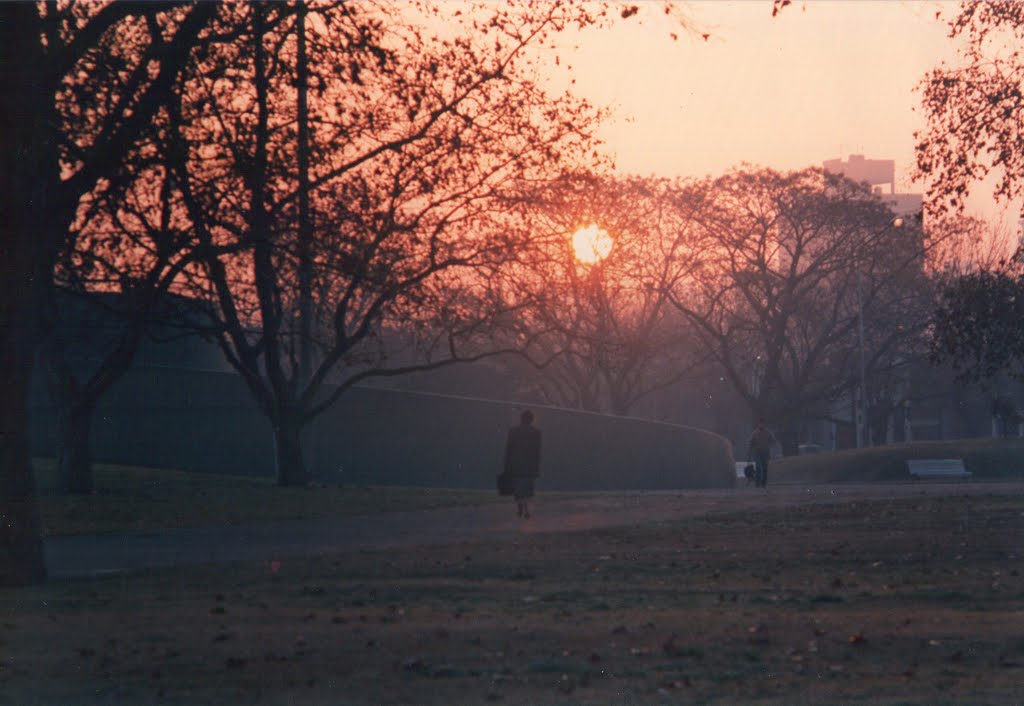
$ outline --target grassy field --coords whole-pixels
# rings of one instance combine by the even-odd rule
[[[308,488],[279,488],[268,479],[100,464],[95,467],[95,492],[87,496],[63,496],[56,494],[53,459],[36,459],[35,464],[44,530],[47,536],[128,530],[145,531],[174,527],[214,526],[239,523],[327,517],[487,503],[507,502],[490,490],[398,487],[316,486]],[[962,458],[976,478],[1024,479],[1024,440],[977,439],[964,441],[915,443],[777,459],[770,468],[771,482],[864,482],[906,480],[906,458]],[[544,493],[549,498],[578,497],[579,493]]]
[[[786,482],[865,482],[907,480],[906,459],[939,459],[958,458],[963,460],[966,468],[977,479],[1024,479],[1024,439],[1006,439],[980,438],[961,440],[893,444],[880,447],[796,456],[773,461],[770,468],[770,480]]]
[[[832,504],[703,518],[638,527],[549,535],[524,534],[514,541],[354,553],[292,561],[201,566],[0,591],[0,704],[220,704],[228,705],[513,704],[801,704],[909,706],[1019,704],[1024,676],[1024,585],[1020,580],[1024,495],[975,495]]]
[[[478,490],[396,487],[315,486],[308,488],[280,488],[267,479],[101,464],[95,466],[95,492],[85,496],[58,495],[55,491],[56,479],[53,460],[37,458],[34,462],[44,531],[49,536],[126,530],[145,531],[173,527],[193,527],[269,521],[354,515],[403,510],[412,510],[503,501],[495,492]]]

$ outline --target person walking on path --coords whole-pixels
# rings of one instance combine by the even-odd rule
[[[521,423],[509,430],[504,454],[504,472],[513,478],[513,495],[517,505],[518,517],[530,518],[528,502],[534,494],[534,483],[539,474],[541,447],[541,431],[533,426],[534,414],[529,410],[524,410],[520,417]]]
[[[771,431],[766,428],[764,418],[760,418],[750,438],[748,449],[748,457],[753,458],[755,466],[755,487],[766,487],[768,466],[772,448],[777,442]]]

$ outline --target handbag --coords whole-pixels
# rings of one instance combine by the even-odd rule
[[[513,495],[514,483],[513,477],[509,474],[504,472],[497,475],[497,488],[499,495]]]

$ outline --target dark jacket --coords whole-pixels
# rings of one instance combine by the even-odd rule
[[[504,469],[507,474],[516,477],[539,477],[539,471],[541,444],[541,430],[529,425],[521,424],[509,430],[505,451]]]
[[[748,449],[751,454],[765,457],[769,456],[773,445],[777,443],[773,433],[767,429],[759,427],[755,429],[750,439]]]

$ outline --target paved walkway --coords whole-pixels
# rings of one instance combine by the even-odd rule
[[[632,525],[667,521],[711,514],[867,499],[881,499],[920,496],[1006,494],[1024,494],[1024,482],[920,483],[860,485],[776,485],[764,490],[743,486],[733,490],[701,490],[609,493],[571,500],[545,502],[542,494],[535,504],[534,516],[527,520],[516,519],[513,505],[487,505],[215,528],[175,529],[156,532],[52,537],[45,540],[47,563],[51,577],[93,576],[142,568],[164,567],[184,564],[242,560],[277,560],[291,556],[330,554],[354,550],[506,539],[524,534],[586,530],[599,527]]]

